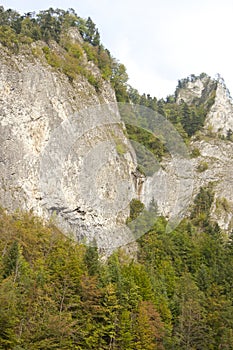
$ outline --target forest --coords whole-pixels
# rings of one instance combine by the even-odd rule
[[[208,216],[214,193],[212,187],[202,188],[195,200],[189,220],[185,218],[174,231],[168,234],[166,230],[166,221],[162,216],[156,219],[151,230],[138,240],[138,249],[133,256],[127,255],[124,248],[120,248],[107,258],[103,259],[97,248],[77,243],[70,237],[64,236],[56,227],[52,221],[46,224],[30,213],[17,212],[9,215],[1,208],[0,218],[0,348],[17,350],[56,349],[111,349],[138,350],[167,349],[188,350],[233,349],[233,249],[232,238],[227,237]],[[131,213],[132,219],[137,214],[134,209]]]

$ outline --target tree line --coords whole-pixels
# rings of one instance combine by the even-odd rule
[[[96,79],[94,75],[85,69],[85,63],[83,60],[84,53],[89,61],[93,61],[99,68],[103,79],[110,81],[115,90],[118,102],[127,100],[127,85],[128,77],[125,66],[112,56],[109,51],[103,45],[100,40],[100,35],[97,27],[90,17],[84,19],[77,15],[73,9],[66,10],[49,8],[50,9],[38,13],[32,12],[26,13],[22,15],[11,9],[5,10],[3,6],[0,6],[0,42],[15,53],[17,53],[23,45],[31,45],[32,42],[41,41],[45,42],[45,57],[50,65],[64,73],[68,76],[71,82],[78,75],[83,75],[87,77],[89,82],[96,88],[97,92],[101,90],[101,81]],[[76,28],[79,32],[84,42],[83,44],[74,44],[67,34],[70,28]],[[67,53],[61,56],[53,47],[52,41],[57,42]],[[32,50],[38,57],[44,53],[34,49]]]

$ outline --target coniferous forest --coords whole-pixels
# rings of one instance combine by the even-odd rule
[[[2,349],[23,349],[27,350],[42,349],[123,349],[127,350],[172,349],[233,349],[233,287],[233,247],[232,240],[227,238],[215,223],[210,223],[206,197],[211,198],[207,189],[202,189],[196,199],[191,219],[186,219],[171,233],[166,233],[166,219],[159,217],[151,230],[138,241],[139,248],[136,257],[129,257],[122,248],[115,252],[104,262],[98,254],[97,248],[84,246],[63,235],[52,223],[45,225],[31,214],[15,213],[10,215],[1,209],[0,224],[0,345]]]
[[[190,217],[183,220],[173,232],[166,233],[166,220],[162,216],[156,219],[152,228],[138,240],[138,250],[129,256],[124,248],[119,249],[107,258],[98,253],[98,249],[80,244],[63,235],[52,221],[46,224],[32,214],[23,212],[7,213],[4,209],[0,209],[0,350],[49,350],[53,349],[102,350],[233,350],[233,244],[232,237],[223,232],[216,223],[210,220],[210,210],[214,195],[213,187],[202,187],[194,200]],[[13,10],[5,10],[0,6],[0,42],[16,55],[22,46],[37,41],[45,42],[42,51],[33,51],[34,56],[42,54],[53,68],[68,76],[70,83],[78,75],[84,75],[98,92],[101,88],[101,81],[84,68],[82,58],[84,54],[98,66],[104,79],[112,84],[119,102],[130,102],[148,107],[163,115],[172,122],[188,144],[190,138],[202,128],[207,113],[213,102],[215,92],[214,85],[206,101],[198,100],[191,106],[183,102],[177,104],[175,95],[160,100],[145,94],[141,95],[127,83],[128,78],[124,65],[118,62],[101,43],[99,33],[91,18],[84,20],[71,9],[67,11],[50,9],[37,14],[29,13],[22,15]],[[155,139],[148,140],[146,130],[138,130],[128,126],[127,131],[130,138],[144,144],[161,159],[166,149]],[[69,27],[77,27],[83,39],[83,45],[71,43],[65,33]],[[52,41],[57,42],[66,52],[61,58],[53,49]],[[141,203],[136,203],[131,209],[131,219],[138,215],[137,209]],[[181,80],[176,88],[181,90],[187,81]],[[193,76],[187,79],[197,79]]]

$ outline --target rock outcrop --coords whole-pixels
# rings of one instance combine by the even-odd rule
[[[137,170],[136,157],[133,149],[126,136],[116,103],[115,94],[109,83],[102,79],[97,67],[87,62],[87,68],[101,80],[101,89],[97,92],[84,76],[80,75],[71,82],[66,75],[51,67],[43,57],[33,54],[41,49],[41,43],[35,43],[25,51],[13,54],[1,46],[0,85],[0,197],[1,205],[11,211],[18,209],[29,210],[47,219],[53,217],[57,224],[66,232],[72,232],[79,239],[89,242],[96,241],[99,247],[111,250],[120,245],[126,244],[134,239],[125,222],[129,214],[129,201],[136,196],[148,207],[153,200],[157,202],[159,212],[168,218],[187,215],[188,206],[202,186],[214,183],[215,199],[212,209],[212,216],[224,230],[229,231],[233,228],[233,190],[231,186],[231,173],[233,169],[233,142],[226,137],[233,128],[233,111],[232,102],[223,83],[206,77],[190,82],[180,90],[176,100],[194,104],[197,99],[213,98],[213,102],[205,122],[205,131],[192,138],[191,148],[200,150],[198,156],[184,160],[174,157],[167,157],[162,161],[160,169],[152,176],[143,177]],[[72,40],[82,40],[72,32]]]
[[[202,187],[208,186],[208,184],[212,184],[215,195],[214,203],[211,208],[211,217],[216,220],[221,228],[230,233],[233,228],[233,194],[232,181],[233,159],[233,144],[232,140],[233,120],[233,102],[222,78],[212,79],[205,75],[203,77],[192,81],[188,81],[179,91],[177,98],[178,103],[182,100],[188,104],[203,101],[205,102],[212,97],[212,104],[205,120],[204,126],[203,130],[192,137],[190,146],[192,150],[198,150],[198,155],[195,157],[190,157],[189,162],[192,167],[192,195],[191,203]],[[164,178],[164,182],[169,189],[170,186],[168,201],[161,203],[162,214],[169,217],[175,201],[177,197],[172,190],[175,178],[174,168],[168,163],[168,171],[163,174]],[[164,197],[158,196],[158,202]]]
[[[220,135],[227,136],[228,134],[233,132],[233,103],[228,90],[225,85],[224,81],[221,79],[219,79],[216,90],[215,101],[210,110],[207,117],[205,125],[206,125],[206,128],[215,133]]]
[[[178,90],[177,97],[177,103],[183,101],[189,104],[194,104],[198,101],[208,103],[208,99],[212,105],[208,113],[207,117],[205,121],[205,127],[207,130],[219,135],[227,136],[229,130],[233,131],[233,103],[232,99],[223,79],[218,75],[216,79],[213,79],[208,76],[204,74],[197,79],[196,77],[188,81]]]
[[[34,56],[30,50],[14,55],[1,46],[0,80],[0,140],[1,144],[0,153],[0,191],[1,205],[11,211],[16,209],[31,210],[36,214],[46,218],[53,217],[61,228],[66,232],[72,232],[80,239],[84,238],[89,242],[95,240],[100,247],[110,248],[126,243],[130,239],[126,237],[129,232],[122,231],[123,223],[129,214],[129,200],[123,200],[119,209],[112,204],[117,202],[117,196],[123,196],[118,191],[114,176],[122,182],[126,181],[130,188],[123,192],[127,197],[134,189],[134,183],[131,173],[136,167],[133,152],[124,133],[124,127],[119,118],[119,114],[115,106],[115,94],[109,83],[101,79],[101,90],[97,93],[94,87],[81,75],[71,83],[66,75],[59,72],[51,67],[45,60]],[[93,191],[97,191],[96,196],[99,201],[99,211],[92,201],[94,197]],[[109,206],[109,210],[101,207],[101,197]],[[94,66],[95,74],[98,74],[98,68]],[[34,49],[38,49],[39,44],[34,44]],[[110,173],[114,173],[113,178],[108,178]],[[98,184],[98,189],[94,188],[93,183]],[[121,234],[116,235],[117,229]],[[101,108],[102,103],[105,107]]]

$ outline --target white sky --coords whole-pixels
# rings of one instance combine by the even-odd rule
[[[6,8],[12,8],[21,12],[44,10],[50,7],[67,9],[72,8],[82,17],[86,18],[90,16],[96,24],[101,34],[101,41],[110,52],[126,66],[130,80],[130,84],[141,92],[149,93],[153,96],[164,97],[174,92],[178,80],[192,74],[198,74],[205,72],[213,77],[217,72],[223,76],[230,91],[233,96],[233,66],[232,62],[233,56],[232,40],[233,28],[233,0],[227,0],[117,0],[62,0],[41,0],[33,4],[28,0],[4,0],[0,3]]]

